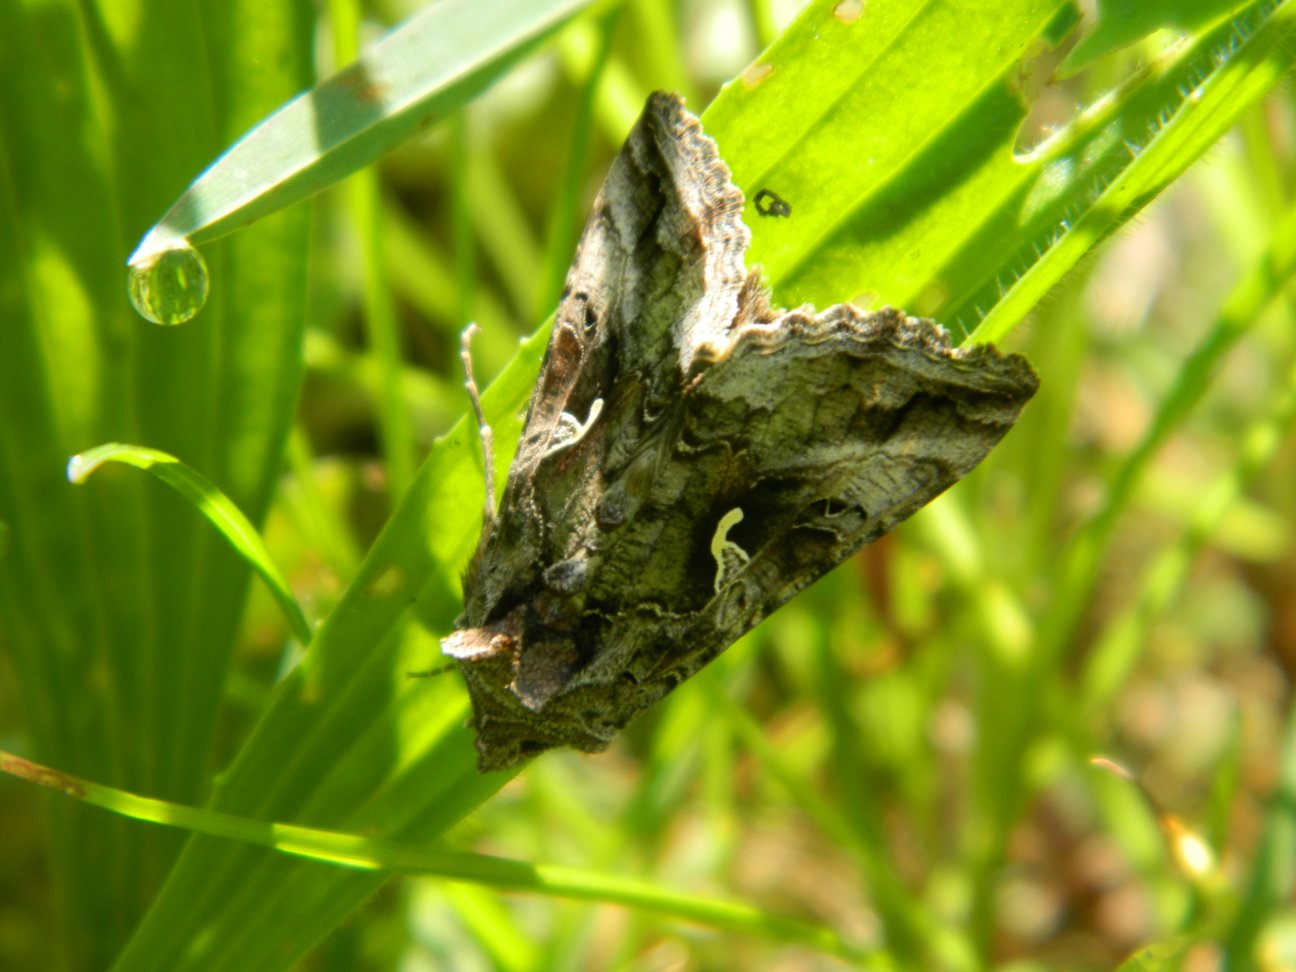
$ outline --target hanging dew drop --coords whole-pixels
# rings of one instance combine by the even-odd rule
[[[162,325],[176,325],[184,323],[196,315],[205,304],[209,289],[209,276],[206,264],[200,253],[185,241],[181,240],[163,248],[134,256],[129,267],[129,294],[132,305],[141,316],[154,323]]]

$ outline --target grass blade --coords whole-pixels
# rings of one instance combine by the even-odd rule
[[[233,502],[203,476],[176,458],[160,451],[139,446],[110,443],[74,456],[68,463],[68,477],[71,482],[81,484],[105,463],[114,462],[127,464],[147,471],[188,499],[193,505],[230,544],[239,555],[264,581],[280,606],[293,633],[303,647],[310,645],[311,628],[287,581],[278,569],[255,527]]]
[[[889,968],[888,963],[867,961],[870,953],[844,940],[832,930],[738,903],[673,892],[644,882],[577,869],[539,865],[498,857],[409,845],[279,823],[269,823],[152,799],[66,775],[0,750],[0,771],[104,809],[139,820],[273,849],[278,852],[360,870],[391,871],[474,883],[503,890],[532,892],[548,896],[628,906],[745,935],[761,935],[804,944],[822,952],[865,963],[865,968]]]
[[[500,0],[485,4],[470,0],[442,0],[427,7],[363,53],[352,65],[311,91],[294,99],[243,137],[199,177],[143,239],[130,260],[135,264],[183,239],[194,245],[209,241],[304,198],[341,179],[458,109],[532,50],[590,0]]]

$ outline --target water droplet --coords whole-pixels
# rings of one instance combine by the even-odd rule
[[[176,325],[184,323],[196,315],[205,304],[209,289],[209,276],[206,264],[200,253],[185,241],[179,241],[166,247],[133,257],[129,269],[129,294],[132,305],[141,316],[154,323],[164,325]]]

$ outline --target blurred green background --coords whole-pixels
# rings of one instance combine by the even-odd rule
[[[777,929],[718,929],[657,912],[413,878],[391,882],[200,838],[172,872],[186,835],[107,814],[11,780],[0,783],[0,968],[624,969],[840,968],[1043,969],[1296,968],[1296,733],[1290,680],[1296,661],[1295,444],[1296,356],[1289,278],[1296,247],[1296,113],[1284,77],[1295,49],[1291,3],[1102,4],[1102,20],[1057,1],[967,5],[709,0],[597,3],[500,76],[489,90],[363,175],[209,247],[213,298],[195,322],[168,330],[143,323],[126,304],[125,257],[189,182],[247,129],[414,9],[400,4],[19,0],[0,16],[0,748],[147,796],[422,844],[447,831],[448,846],[645,880],[663,889],[734,900],[829,928],[858,951],[812,947]],[[899,304],[1027,353],[1043,382],[1017,429],[967,481],[781,610],[597,757],[550,752],[511,781],[474,776],[457,676],[407,686],[403,671],[435,664],[480,512],[480,462],[464,414],[458,332],[477,321],[476,368],[507,441],[534,376],[538,342],[517,348],[549,315],[591,197],[649,90],[676,89],[699,111],[735,78],[704,119],[748,194],[777,175],[800,205],[794,231],[748,219],[777,299]],[[63,475],[70,455],[112,439],[168,450],[212,480],[258,523],[319,634],[304,664],[277,605],[190,505],[137,470],[111,466],[76,488]],[[1090,763],[1101,754],[1128,769],[1132,783]]]

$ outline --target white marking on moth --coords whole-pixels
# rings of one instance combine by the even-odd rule
[[[550,442],[542,457],[548,457],[579,442],[588,432],[601,413],[604,404],[602,398],[597,398],[591,404],[587,419],[583,424],[569,412],[563,412],[560,417],[558,426],[551,438]]]
[[[717,571],[715,581],[715,590],[718,594],[728,583],[731,577],[747,565],[750,561],[750,555],[734,542],[728,539],[728,532],[745,517],[741,508],[734,508],[722,517],[717,526],[710,545],[711,552],[717,564]]]

